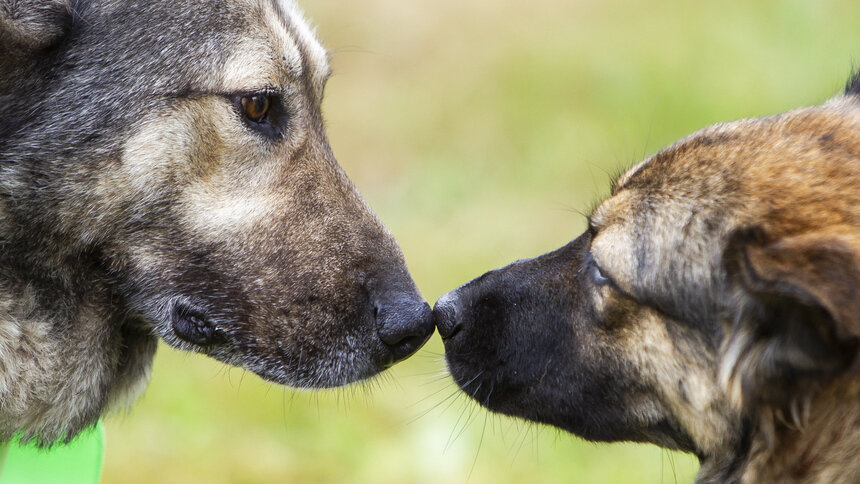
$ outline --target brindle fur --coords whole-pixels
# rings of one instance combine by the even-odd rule
[[[115,403],[133,398],[146,385],[157,337],[179,348],[200,352],[255,372],[272,381],[295,386],[334,386],[369,377],[416,350],[433,332],[430,311],[410,277],[397,244],[336,163],[326,138],[319,106],[329,71],[326,55],[291,0],[0,0],[0,419],[0,443],[16,433],[44,444],[71,438]],[[270,122],[277,134],[266,137],[242,115],[237,99],[259,90],[275,96]]]
[[[493,271],[442,297],[434,311],[452,374],[466,392],[492,410],[554,425],[589,439],[643,441],[694,453],[702,460],[697,482],[857,482],[860,478],[860,367],[858,356],[860,324],[860,72],[841,95],[821,105],[778,115],[711,126],[683,139],[632,168],[614,182],[611,193],[590,215],[588,231],[560,250]]]

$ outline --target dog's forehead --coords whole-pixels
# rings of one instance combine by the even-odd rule
[[[698,169],[707,169],[723,163],[736,153],[738,149],[743,147],[745,141],[756,137],[750,133],[757,129],[763,120],[757,119],[744,119],[732,122],[715,124],[702,129],[682,138],[668,147],[647,158],[626,171],[614,181],[611,188],[613,194],[632,187],[660,188],[661,183],[653,182],[668,179],[676,183],[680,180],[694,178]],[[677,175],[683,172],[683,177]]]
[[[321,88],[330,72],[326,52],[295,3],[289,0],[256,0],[243,4],[236,4],[238,9],[247,9],[250,15],[249,24],[250,30],[237,39],[227,60],[223,71],[212,88],[228,91],[251,90],[279,86],[285,81],[294,83],[306,78],[317,89]]]
[[[600,203],[592,212],[589,217],[590,224],[594,229],[598,230],[623,221],[627,218],[631,203],[636,193],[629,191],[622,191],[614,194]]]
[[[308,73],[317,81],[321,82],[330,75],[327,52],[319,41],[296,3],[291,0],[275,0],[275,5],[283,25],[295,43],[304,59],[304,62],[312,72]]]
[[[856,179],[855,164],[848,161],[859,148],[855,134],[860,122],[860,104],[853,99],[838,96],[823,106],[798,109],[777,115],[713,125],[684,138],[633,167],[617,179],[612,186],[612,197],[602,204],[592,218],[598,220],[617,219],[615,207],[639,206],[654,214],[672,212],[700,215],[708,212],[716,206],[724,210],[724,218],[729,216],[728,207],[744,207],[743,212],[752,215],[761,211],[780,212],[790,214],[802,212],[803,204],[798,204],[799,199],[818,204],[832,195],[834,183]],[[617,200],[632,200],[638,202],[622,204]]]

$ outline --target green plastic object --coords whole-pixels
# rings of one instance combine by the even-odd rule
[[[14,438],[12,442],[0,443],[0,484],[98,484],[101,475],[105,438],[103,425],[99,422],[96,426],[82,433],[67,445],[57,445],[47,450],[39,449],[32,445],[19,445]]]

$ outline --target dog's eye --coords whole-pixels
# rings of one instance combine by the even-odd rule
[[[593,267],[594,273],[594,279],[596,284],[601,285],[607,284],[611,282],[611,280],[603,271],[600,267],[595,264]]]
[[[612,281],[610,277],[600,268],[596,262],[593,257],[589,256],[589,263],[592,279],[596,285],[602,286],[603,285],[610,284]]]
[[[229,95],[229,99],[244,122],[245,126],[267,139],[273,141],[282,138],[288,124],[288,111],[279,92],[275,90],[237,93]]]
[[[262,94],[251,95],[243,96],[240,101],[243,113],[248,120],[258,123],[263,122],[267,114],[272,103],[270,97],[270,96]]]

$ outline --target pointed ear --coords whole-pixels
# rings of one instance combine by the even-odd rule
[[[735,297],[733,301],[734,310],[723,343],[721,378],[733,402],[739,406],[784,405],[811,392],[815,387],[849,371],[855,371],[860,333],[860,237],[853,228],[833,227],[826,230],[790,236],[773,240],[761,229],[741,229],[731,236],[724,257],[727,273]]]
[[[73,21],[71,0],[0,0],[0,47],[5,51],[37,50],[49,47],[61,38]]]

